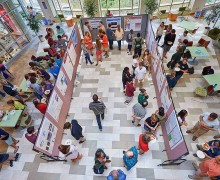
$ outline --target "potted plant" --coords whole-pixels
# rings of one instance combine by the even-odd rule
[[[145,12],[148,14],[152,16],[153,13],[157,10],[158,6],[157,0],[144,0],[145,8]]]
[[[84,3],[84,7],[86,14],[90,17],[94,17],[96,12],[97,12],[98,6],[96,2],[94,1],[96,0],[85,0]]]

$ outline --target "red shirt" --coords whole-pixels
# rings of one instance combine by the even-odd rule
[[[134,88],[133,82],[131,83],[127,82],[126,85],[126,96],[130,97],[134,96],[135,86]]]
[[[207,160],[202,162],[202,163],[199,164],[199,167],[202,172],[207,173],[208,176],[211,177],[216,176],[220,176],[220,164],[217,163],[215,159],[216,158],[214,158]]]
[[[44,104],[42,103],[38,105],[37,108],[42,114],[45,114],[47,108],[47,104]]]
[[[147,144],[142,141],[142,137],[146,134],[141,134],[139,137],[139,148],[145,152],[147,152],[149,149],[148,144]]]

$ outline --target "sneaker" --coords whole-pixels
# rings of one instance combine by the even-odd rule
[[[194,168],[196,172],[199,168],[195,162],[193,162],[192,165]]]
[[[187,130],[186,133],[193,133],[189,130]]]
[[[94,64],[94,62],[90,63],[93,64]]]
[[[98,129],[101,131],[102,131],[102,129]]]
[[[193,154],[194,157],[198,157],[196,153]]]
[[[198,138],[196,136],[193,136],[192,141],[194,141]]]
[[[134,123],[134,121],[131,122]]]

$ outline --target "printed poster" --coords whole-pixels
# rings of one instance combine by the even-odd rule
[[[78,38],[76,32],[76,31],[74,28],[71,34],[70,39],[70,40],[75,48],[75,46],[76,46],[78,42]]]
[[[88,21],[90,25],[93,29],[98,29],[99,27],[99,22],[102,20],[100,19],[88,19]]]
[[[133,29],[133,31],[141,31],[142,17],[143,16],[126,16],[128,17],[124,17],[124,31],[131,31],[129,30]]]
[[[68,53],[66,53],[63,59],[63,61],[62,65],[65,70],[67,75],[69,76],[67,77],[71,80],[70,81],[72,80],[73,72],[73,65],[69,56]]]
[[[65,54],[69,53],[68,54],[71,59],[73,66],[75,65],[76,57],[76,52],[74,47],[72,43],[70,43],[69,45],[68,43],[67,53]]]
[[[68,82],[67,78],[64,73],[62,69],[61,69],[58,76],[56,83],[56,85],[63,96],[65,96],[68,85]]]
[[[156,75],[157,86],[159,91],[160,92],[163,85],[166,77],[164,73],[164,69],[163,65],[159,60],[159,67],[157,72]]]
[[[121,17],[113,17],[111,18],[106,18],[106,24],[108,28],[108,24],[111,24],[111,30],[115,31],[117,29],[117,25],[120,25],[121,28]]]
[[[171,104],[171,99],[168,86],[164,86],[164,88],[162,90],[160,97],[161,102],[161,106],[165,109],[165,112],[167,112]]]

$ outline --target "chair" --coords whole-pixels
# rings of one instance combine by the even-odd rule
[[[157,17],[161,20],[162,19],[167,19],[168,17],[168,13],[166,13],[166,10],[162,10],[157,13]]]
[[[198,26],[198,28],[191,30],[193,31],[189,30],[188,32],[192,35],[194,35],[197,31],[199,28]]]
[[[209,45],[210,41],[206,41],[205,39],[201,38],[200,39],[198,42],[198,45],[201,46],[205,47],[206,49],[208,45]]]
[[[187,47],[188,46],[193,46],[193,41],[188,41]]]

